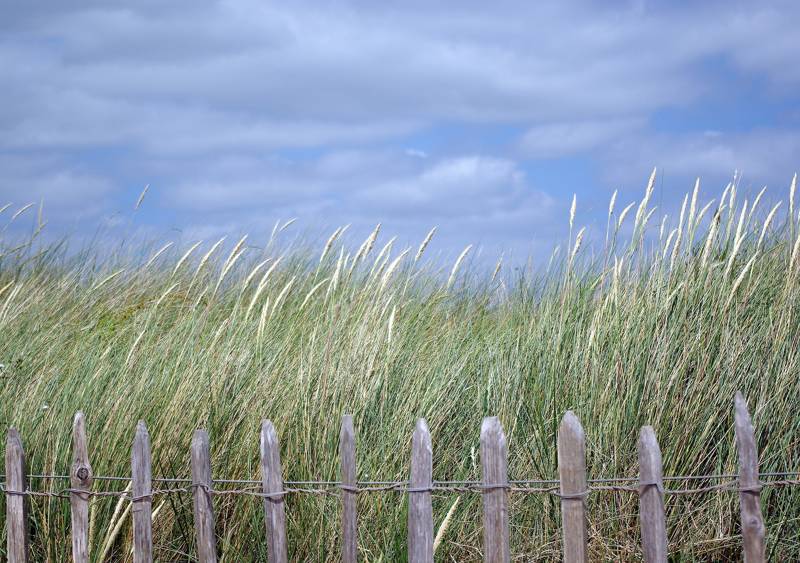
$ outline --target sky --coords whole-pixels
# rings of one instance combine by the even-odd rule
[[[346,223],[356,244],[380,222],[383,236],[417,244],[434,225],[439,229],[431,247],[450,256],[472,243],[485,254],[543,255],[568,236],[568,215],[573,193],[577,199],[576,224],[603,229],[611,192],[619,190],[619,207],[640,197],[653,167],[658,170],[654,203],[672,215],[698,176],[707,198],[719,195],[736,170],[745,193],[766,186],[774,200],[784,197],[792,176],[800,167],[800,44],[797,37],[800,7],[797,1],[617,2],[309,2],[174,0],[101,1],[5,0],[0,23],[0,204],[13,203],[4,216],[30,202],[42,203],[49,234],[78,236],[101,228],[111,238],[123,225],[153,239],[186,243],[248,233],[252,244],[267,240],[276,221],[297,218],[291,229],[319,237]],[[132,209],[145,185],[151,186],[138,211]]]

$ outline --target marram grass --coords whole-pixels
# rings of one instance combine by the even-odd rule
[[[211,436],[214,477],[258,479],[258,434],[261,418],[271,418],[279,433],[286,480],[336,480],[340,415],[353,412],[357,431],[357,461],[360,480],[406,479],[415,418],[426,417],[433,438],[435,480],[479,479],[479,431],[482,417],[498,414],[508,435],[510,476],[518,480],[556,477],[556,429],[565,410],[573,409],[586,428],[589,477],[637,476],[636,441],[640,425],[654,425],[668,475],[735,473],[732,400],[737,389],[745,393],[753,416],[763,471],[800,471],[800,385],[800,232],[792,187],[787,206],[742,200],[735,182],[711,205],[699,204],[696,190],[685,198],[680,214],[657,223],[652,210],[652,179],[642,200],[619,211],[610,205],[605,248],[592,258],[571,211],[568,248],[539,269],[509,276],[497,267],[490,279],[467,267],[469,247],[452,264],[432,264],[422,255],[433,233],[411,250],[381,241],[378,227],[361,246],[348,244],[338,228],[320,253],[281,247],[278,227],[266,249],[252,249],[244,238],[228,249],[223,242],[152,247],[141,260],[85,252],[76,256],[37,242],[5,250],[0,265],[0,361],[2,368],[0,423],[20,428],[32,474],[66,474],[70,465],[71,418],[78,409],[86,412],[91,463],[97,475],[130,475],[130,450],[137,420],[145,419],[152,437],[154,476],[187,476],[192,430],[204,426]],[[740,542],[736,493],[714,492],[666,499],[671,554],[680,560],[723,560],[738,557]],[[335,497],[293,495],[286,500],[291,560],[338,560],[339,504]],[[636,494],[602,492],[589,497],[591,559],[595,560],[640,559]],[[406,498],[396,492],[359,495],[359,548],[363,561],[396,561],[405,559]],[[542,495],[510,496],[511,552],[520,560],[558,560],[560,517],[557,499]],[[438,560],[464,561],[481,559],[480,497],[474,494],[450,494],[433,497]],[[216,498],[218,549],[226,562],[267,560],[261,500],[250,497]],[[171,494],[153,502],[155,555],[159,561],[186,561],[194,558],[191,497]],[[130,506],[111,497],[91,500],[91,547],[94,560],[132,561]],[[767,488],[762,495],[770,560],[800,559],[800,492]],[[32,547],[34,561],[69,561],[69,507],[64,500],[36,498],[31,501]],[[68,483],[34,478],[32,488],[57,491]],[[126,489],[127,482],[96,482],[95,488]]]

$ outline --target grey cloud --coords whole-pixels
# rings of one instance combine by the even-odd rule
[[[746,183],[781,185],[787,184],[791,175],[800,165],[798,158],[800,151],[800,132],[791,130],[761,129],[750,132],[727,134],[717,132],[689,133],[677,135],[658,135],[648,134],[638,135],[620,142],[606,156],[605,177],[612,182],[623,182],[631,178],[631,170],[643,170],[656,164],[674,186],[674,190],[683,190],[697,176],[711,183],[724,184],[737,169]]]
[[[750,17],[762,22],[758,31],[773,36],[790,35],[785,20],[773,17],[765,10],[677,12],[654,17],[631,10],[591,10],[579,5],[557,8],[498,9],[440,13],[429,9],[355,10],[339,3],[300,7],[250,2],[221,2],[187,10],[139,11],[111,6],[63,13],[58,11],[38,31],[38,37],[53,37],[48,64],[33,65],[29,91],[39,95],[45,110],[49,99],[74,92],[60,107],[82,111],[81,97],[169,108],[188,106],[265,121],[330,121],[464,119],[474,121],[527,119],[540,120],[627,115],[692,100],[705,88],[690,69],[706,57],[729,54],[734,62],[764,69],[776,82],[787,78],[773,60],[786,61],[787,46],[756,50],[741,49],[728,28]],[[42,41],[17,40],[15,52],[6,54],[27,68],[25,58],[43,58]],[[199,133],[208,125],[201,120],[196,124]],[[133,111],[132,121],[143,111]],[[45,91],[34,84],[49,85]]]
[[[288,214],[368,222],[388,217],[409,231],[424,231],[432,222],[447,221],[451,228],[525,240],[535,231],[552,234],[561,227],[551,216],[564,206],[529,183],[518,160],[590,153],[607,184],[641,183],[654,163],[676,176],[729,175],[734,167],[760,179],[784,174],[800,148],[793,130],[761,130],[732,135],[654,134],[647,129],[648,116],[663,108],[683,107],[727,86],[702,71],[710,59],[756,75],[779,93],[799,83],[793,25],[800,12],[796,3],[709,2],[699,6],[641,1],[614,7],[596,2],[487,4],[478,2],[448,3],[303,2],[287,4],[254,1],[102,2],[91,0],[80,5],[53,1],[27,2],[5,9],[0,26],[0,58],[5,80],[0,96],[1,195],[44,197],[67,210],[76,201],[92,202],[91,209],[104,208],[127,183],[110,178],[135,171],[143,184],[155,177],[154,200],[175,216],[192,213],[191,222],[224,226],[263,223]],[[451,123],[519,127],[524,133],[511,147],[483,146],[470,150],[425,148],[427,159],[391,147],[412,145],[438,126]],[[117,169],[107,173],[75,165],[75,152],[110,149],[119,152]],[[295,149],[314,149],[300,159],[280,156]]]
[[[97,218],[105,209],[116,186],[110,179],[74,164],[50,157],[40,157],[0,154],[0,207],[10,202],[13,208],[24,206],[30,203],[43,204],[44,218],[61,225],[75,224],[84,220]]]
[[[572,122],[568,121],[543,124],[532,127],[523,135],[519,142],[519,147],[522,154],[531,158],[549,158],[560,157],[577,153],[607,145],[634,131],[642,129],[645,124],[645,120],[641,118],[626,118],[622,119],[585,121]]]
[[[24,24],[0,41],[0,57],[11,86],[3,95],[0,118],[8,133],[0,138],[0,145],[33,147],[78,146],[128,143],[151,152],[219,150],[224,147],[320,146],[329,143],[350,143],[405,134],[444,119],[484,122],[525,120],[535,126],[560,121],[614,124],[662,107],[688,103],[708,88],[692,68],[712,56],[728,56],[734,64],[761,70],[776,84],[792,79],[791,30],[785,10],[736,5],[720,13],[718,5],[697,10],[653,12],[649,5],[611,11],[587,4],[565,4],[559,7],[472,7],[462,10],[424,5],[391,8],[337,3],[282,5],[249,1],[185,4],[181,10],[152,3],[130,6],[120,3],[85,5],[81,9],[46,3],[53,11],[29,9],[8,10]],[[753,21],[757,35],[744,26]]]

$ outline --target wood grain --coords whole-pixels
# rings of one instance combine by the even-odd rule
[[[507,449],[506,438],[501,423],[497,417],[488,417],[483,420],[480,437],[480,450],[484,490],[482,496],[483,516],[484,562],[489,563],[508,563],[510,559],[507,494]]]
[[[664,507],[662,456],[655,434],[654,429],[650,426],[645,426],[641,428],[638,444],[638,452],[640,471],[640,491],[639,502],[643,557],[646,563],[667,563],[667,540]]]
[[[132,495],[135,500],[132,502],[133,522],[134,556],[134,563],[153,563],[152,550],[152,480],[150,437],[144,421],[138,421],[132,451]]]
[[[263,489],[263,493],[277,493],[283,491],[283,483],[280,456],[280,446],[275,429],[271,421],[265,419],[262,423],[260,442],[261,468]],[[288,551],[286,529],[285,504],[283,495],[264,499],[265,518],[268,548],[268,558],[271,563],[286,563],[288,559]]]
[[[417,421],[412,440],[412,449],[410,479],[410,491],[408,495],[409,508],[408,515],[408,555],[409,563],[433,563],[433,523],[431,493],[428,489],[432,488],[432,450],[431,437],[426,421],[422,418]]]
[[[585,459],[585,438],[584,431],[578,419],[572,411],[567,411],[562,420],[558,434],[558,459],[561,496],[563,559],[566,563],[586,563],[588,559],[587,527],[585,497],[587,490]]]
[[[357,559],[357,519],[356,492],[342,489],[342,562],[347,563],[355,563]],[[357,483],[356,477],[355,434],[352,415],[346,414],[342,419],[339,450],[340,458],[341,484],[347,486],[356,487]]]
[[[29,558],[28,503],[28,497],[24,495],[16,495],[11,493],[24,493],[27,489],[25,455],[21,439],[17,430],[13,427],[8,430],[5,455],[6,497],[7,559],[9,563],[27,563]]]
[[[760,504],[759,462],[753,427],[745,399],[738,391],[734,399],[735,416],[735,431],[739,462],[739,476],[741,521],[743,544],[743,554],[745,563],[760,563],[765,561],[765,529]]]
[[[85,418],[82,412],[75,413],[73,424],[73,462],[70,475],[71,486],[72,490],[90,492],[93,480],[92,470],[88,456],[88,448],[85,425]],[[72,531],[71,529],[73,561],[77,563],[89,563],[89,548],[88,544],[89,532],[89,495],[78,492],[70,492],[70,498]]]
[[[191,469],[194,488],[193,496],[194,506],[194,516],[198,559],[200,563],[216,563],[217,559],[213,498],[209,492],[212,488],[212,483],[209,436],[204,429],[197,429],[194,434],[191,446]]]

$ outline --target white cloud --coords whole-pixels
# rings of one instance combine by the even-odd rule
[[[418,149],[408,148],[404,151],[407,155],[419,158],[423,158],[423,159],[428,157],[428,154],[424,151]]]
[[[397,214],[422,214],[429,217],[452,216],[488,215],[487,210],[509,211],[517,201],[525,196],[526,189],[524,175],[513,161],[482,156],[464,156],[441,160],[411,175],[377,182],[359,191],[355,199],[359,205],[388,209]]]
[[[620,118],[622,119],[548,123],[531,127],[522,137],[520,141],[520,151],[525,155],[532,158],[551,158],[567,156],[597,148],[614,142],[644,126],[645,120],[638,118]]]
[[[193,175],[173,188],[164,187],[168,192],[167,199],[174,204],[201,210],[255,210],[264,208],[281,209],[311,206],[320,207],[321,203],[344,209],[357,209],[369,219],[369,214],[404,216],[415,214],[431,218],[439,217],[476,215],[488,217],[493,213],[509,212],[521,202],[533,200],[540,211],[545,211],[550,198],[528,186],[524,174],[513,160],[475,155],[430,159],[421,159],[401,151],[352,151],[332,151],[313,159],[305,159],[241,157],[217,159],[209,163],[196,162]]]

